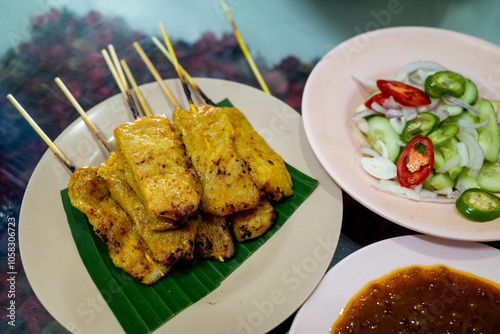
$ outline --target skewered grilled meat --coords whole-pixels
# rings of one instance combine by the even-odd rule
[[[200,258],[205,259],[216,259],[220,260],[229,259],[234,255],[234,244],[226,217],[219,217],[206,213],[202,213],[201,218],[202,216],[201,222],[199,223],[195,241],[195,255]]]
[[[77,170],[72,174],[68,187],[68,192],[72,205],[78,209],[86,215],[95,232],[108,246],[108,252],[115,266],[124,269],[127,273],[136,278],[142,283],[149,285],[154,283],[170,270],[171,266],[158,264],[148,259],[147,253],[133,229],[131,219],[121,207],[110,197],[108,189],[102,179],[97,176],[97,167],[85,167]]]
[[[172,130],[170,122],[165,115],[150,115],[138,119],[133,122],[120,125],[114,131],[116,145],[123,153],[139,190],[143,197],[148,211],[152,214],[169,218],[176,220],[187,219],[195,213],[199,206],[201,197],[202,187],[191,168],[190,162],[183,149],[182,143]]]
[[[293,195],[293,184],[292,179],[281,156],[277,154],[255,130],[242,112],[235,108],[230,108],[224,107],[219,110],[228,116],[235,130],[235,140],[234,138],[236,152],[247,162],[252,179],[260,191],[270,199],[278,201]]]
[[[228,217],[228,220],[231,226],[233,234],[239,242],[256,238],[262,235],[271,228],[276,217],[276,211],[267,199],[263,198],[257,208],[236,213]]]
[[[149,220],[158,221],[156,220],[166,218],[156,217],[148,213],[139,199],[127,182],[124,171],[126,164],[124,157],[120,152],[114,154],[98,168],[98,173],[105,181],[112,198],[128,213],[132,220],[134,230],[140,237],[144,247],[156,262],[166,264],[172,264],[183,259],[187,260],[192,259],[194,240],[199,219],[193,219],[187,226],[182,229],[163,231],[151,231],[148,224]]]
[[[202,108],[195,114],[179,108],[174,111],[173,116],[174,126],[180,134],[188,155],[203,185],[203,192],[201,203],[203,211],[219,216],[223,216],[256,207],[260,198],[259,193],[250,176],[245,161],[236,152],[234,148],[234,129],[226,115],[215,112],[217,108],[207,106],[207,108]]]

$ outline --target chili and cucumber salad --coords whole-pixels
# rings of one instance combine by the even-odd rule
[[[489,100],[479,96],[477,85],[468,78],[431,61],[416,61],[405,66],[390,79],[381,79],[374,82],[358,76],[354,78],[374,92],[357,109],[353,118],[366,141],[361,148],[363,155],[361,163],[366,172],[380,180],[373,185],[383,191],[415,200],[454,203],[458,211],[467,219],[478,222],[492,221],[500,217],[500,198],[496,193],[500,193],[500,125],[498,121],[499,100]]]

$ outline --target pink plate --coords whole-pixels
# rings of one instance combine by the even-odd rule
[[[398,69],[415,60],[429,60],[437,62],[449,69],[460,73],[474,81],[478,87],[480,96],[489,99],[500,99],[500,47],[474,37],[455,32],[435,28],[415,27],[399,27],[378,30],[359,35],[341,44],[326,54],[313,70],[306,84],[303,100],[302,112],[307,137],[317,157],[327,172],[341,188],[369,209],[391,221],[418,232],[450,239],[476,241],[493,241],[500,240],[500,219],[485,223],[477,223],[466,220],[458,212],[453,204],[429,203],[422,203],[384,193],[370,186],[375,179],[368,175],[361,167],[359,145],[354,136],[352,116],[357,106],[365,100],[369,93],[351,77],[356,74],[371,80],[375,80],[393,75]]]

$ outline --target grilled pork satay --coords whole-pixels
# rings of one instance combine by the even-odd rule
[[[251,177],[258,189],[270,199],[278,201],[293,195],[293,184],[292,179],[281,156],[277,154],[255,130],[242,112],[235,108],[228,108],[224,107],[219,110],[228,116],[231,123],[235,130],[235,147],[238,154],[248,163]]]
[[[145,202],[147,211],[152,214],[177,220],[185,219],[193,215],[199,207],[202,189],[201,185],[193,172],[188,158],[185,154],[181,141],[172,130],[170,122],[165,115],[153,115],[143,117],[132,122],[123,124],[117,127],[114,132],[117,147],[122,151],[125,158]]]
[[[124,269],[127,273],[136,278],[142,283],[149,285],[154,283],[170,270],[171,266],[158,264],[150,260],[139,238],[133,230],[131,219],[121,207],[110,197],[108,189],[104,181],[97,174],[97,167],[86,167],[77,169],[72,175],[68,187],[68,192],[72,205],[86,215],[95,232],[108,246],[108,252],[115,266]]]
[[[256,238],[262,235],[271,228],[276,217],[276,211],[267,199],[263,198],[256,209],[239,212],[227,217],[232,229],[232,231],[237,240],[241,242],[247,240]]]
[[[173,111],[173,122],[176,129],[180,134],[187,152],[203,186],[203,192],[201,203],[203,211],[219,216],[223,216],[256,207],[259,203],[260,195],[250,176],[245,162],[236,152],[234,148],[234,130],[227,116],[213,113],[210,109],[201,109],[196,113],[189,112],[183,109],[178,108]]]
[[[98,172],[99,176],[103,178],[109,190],[111,196],[123,209],[132,219],[134,231],[140,236],[144,247],[156,262],[164,264],[172,264],[183,259],[192,259],[194,240],[196,233],[197,223],[196,219],[192,220],[187,226],[182,229],[163,231],[153,231],[148,228],[148,220],[162,219],[147,213],[142,203],[127,182],[124,171],[126,163],[122,154],[119,151],[110,157],[107,161],[100,165]]]
[[[226,217],[215,216],[207,213],[202,213],[201,218],[201,222],[199,223],[195,241],[195,248],[194,252],[197,257],[204,259],[214,260],[219,259],[217,260],[231,259],[234,254],[234,244]]]

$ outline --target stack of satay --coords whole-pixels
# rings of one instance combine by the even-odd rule
[[[292,180],[283,160],[252,127],[241,111],[235,108],[199,105],[196,113],[179,108],[174,109],[172,123],[165,114],[148,115],[118,126],[114,132],[117,151],[111,154],[110,158],[98,167],[80,168],[73,173],[68,186],[71,203],[87,216],[97,235],[108,245],[110,257],[116,265],[145,284],[153,284],[170,270],[174,264],[197,257],[204,259],[230,259],[234,252],[233,237],[242,242],[263,235],[272,225],[277,213],[268,200],[279,201],[293,195]]]
[[[110,157],[98,167],[90,166],[76,169],[35,123],[13,96],[7,96],[49,146],[73,173],[69,181],[68,192],[72,205],[86,215],[96,234],[107,244],[109,254],[115,266],[121,268],[144,284],[153,284],[168,273],[175,264],[195,258],[225,261],[234,255],[234,238],[241,242],[261,236],[273,225],[277,213],[269,201],[281,201],[294,194],[292,179],[283,160],[253,128],[241,111],[235,108],[217,107],[208,99],[196,108],[188,94],[191,111],[181,109],[138,44],[133,44],[175,107],[172,122],[166,115],[150,113],[124,61],[122,63],[146,116],[140,117],[135,113],[135,121],[120,125],[114,131],[116,151],[111,148],[87,117],[72,95],[58,77],[56,81],[87,123],[110,153]],[[126,81],[123,76],[114,48],[110,47],[112,58],[103,49],[103,55],[124,96],[135,112],[137,108],[131,95],[125,87]],[[185,83],[170,43],[161,25],[170,53],[174,59],[185,92],[189,91]]]

